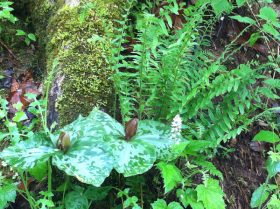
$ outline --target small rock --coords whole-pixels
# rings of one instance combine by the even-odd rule
[[[250,149],[256,152],[262,152],[264,148],[263,144],[259,142],[253,141],[251,142],[250,143]]]

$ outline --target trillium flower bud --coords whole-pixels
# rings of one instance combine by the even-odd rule
[[[128,142],[133,136],[135,136],[137,131],[138,125],[138,119],[136,118],[134,118],[132,119],[126,123],[125,130],[125,138]]]
[[[65,152],[63,153],[67,152],[67,151],[70,147],[71,146],[71,142],[69,134],[65,132],[61,132],[61,133],[57,142],[57,148],[63,151]]]

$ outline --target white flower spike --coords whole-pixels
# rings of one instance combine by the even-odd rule
[[[171,136],[174,141],[175,139],[175,143],[178,144],[180,141],[182,126],[182,120],[179,114],[177,114],[173,119],[171,126]]]

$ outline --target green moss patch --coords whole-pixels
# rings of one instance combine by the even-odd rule
[[[109,22],[119,17],[120,11],[120,2],[116,0],[112,1],[95,0],[87,1],[87,3],[91,2],[96,5],[90,12],[86,20],[82,23],[79,17],[84,5],[82,1],[79,7],[71,7],[60,2],[52,5],[49,1],[39,0],[36,4],[34,8],[39,13],[37,18],[34,18],[35,22],[35,26],[39,24],[38,28],[39,32],[39,38],[43,39],[42,44],[45,44],[45,54],[47,63],[47,67],[46,71],[49,72],[51,68],[54,59],[58,59],[60,64],[57,73],[59,76],[63,75],[64,77],[61,88],[62,93],[58,97],[56,103],[56,109],[59,114],[59,121],[61,125],[68,123],[75,119],[80,114],[85,114],[89,112],[93,106],[102,106],[109,107],[112,99],[112,85],[110,79],[112,73],[107,67],[105,60],[106,52],[110,44],[104,37],[105,27],[111,24],[104,24],[104,21]],[[88,42],[93,35],[103,37],[102,41]]]

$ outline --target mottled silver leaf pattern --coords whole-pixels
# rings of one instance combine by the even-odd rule
[[[33,167],[38,160],[46,160],[53,155],[52,163],[61,170],[65,171],[68,175],[75,176],[79,181],[96,186],[100,186],[113,169],[122,174],[126,177],[141,174],[149,170],[157,159],[161,159],[168,160],[171,153],[171,149],[174,144],[170,134],[170,127],[158,122],[150,121],[140,121],[137,133],[130,141],[125,141],[124,127],[119,123],[104,112],[95,109],[86,117],[79,116],[79,118],[56,133],[53,138],[57,140],[62,131],[70,135],[71,142],[71,146],[65,153],[59,150],[50,143],[47,142],[46,136],[42,139],[37,136],[32,139],[25,141],[4,150],[0,155],[3,159],[13,166],[25,169]]]

